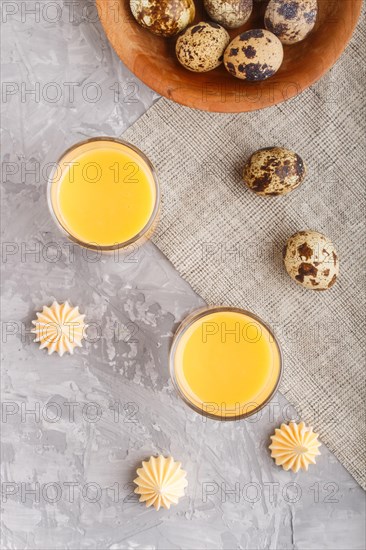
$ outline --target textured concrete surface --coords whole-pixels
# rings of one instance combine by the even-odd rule
[[[281,422],[301,415],[301,404],[297,404],[297,412],[278,395],[259,417],[231,424],[206,421],[183,405],[174,392],[168,376],[167,355],[174,330],[187,313],[202,305],[201,301],[151,243],[124,256],[96,256],[66,242],[53,224],[47,208],[45,185],[47,166],[68,146],[83,138],[100,134],[118,136],[157,98],[130,74],[112,52],[96,19],[92,2],[37,2],[21,0],[2,3],[3,37],[3,125],[2,266],[3,288],[2,311],[2,547],[12,549],[30,548],[45,549],[173,549],[361,549],[365,547],[364,517],[365,507],[364,492],[324,446],[317,464],[306,474],[286,473],[275,466],[267,450],[270,435]],[[49,357],[33,343],[29,331],[36,311],[53,300],[69,300],[84,312],[90,325],[86,344],[71,357]],[[132,493],[135,468],[153,453],[173,454],[188,472],[188,492],[176,508],[158,513],[139,504]]]

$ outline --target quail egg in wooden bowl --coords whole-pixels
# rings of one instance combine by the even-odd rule
[[[194,108],[216,112],[243,112],[261,109],[277,104],[301,93],[329,70],[342,53],[351,37],[361,11],[362,0],[107,0],[96,0],[99,16],[109,41],[124,64],[143,82],[158,93],[178,103]],[[202,52],[207,52],[207,59],[202,59]],[[191,53],[195,60],[189,62]],[[212,34],[212,48],[209,39]]]

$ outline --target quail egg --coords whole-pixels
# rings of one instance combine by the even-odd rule
[[[236,28],[244,24],[249,18],[252,12],[253,4],[253,0],[204,0],[204,6],[210,18],[227,28]]]
[[[283,48],[279,39],[273,34],[267,30],[261,29],[254,29],[242,33],[232,40],[226,49],[224,55],[224,63],[227,70],[234,76],[240,79],[250,81],[262,81],[274,75],[281,66],[283,59]]]
[[[316,20],[318,8],[317,4],[317,0],[270,0],[265,13],[265,27],[277,36],[283,44],[290,45],[302,41],[314,27]]]
[[[223,59],[223,53],[230,40],[228,32],[218,24],[213,22],[201,22],[188,28],[178,39],[176,45],[176,54],[179,62],[187,69],[196,72],[206,72],[216,68],[220,65]]]
[[[133,16],[140,25],[146,28],[155,34],[160,35],[165,37],[169,37],[177,34],[187,27],[193,20],[195,16],[195,5],[193,0],[130,0],[130,6]]]
[[[336,281],[339,271],[339,263],[338,256],[332,243],[328,238],[319,232],[309,230],[298,232],[289,239],[284,249],[284,261],[286,269],[292,279],[305,288],[316,290],[325,290],[331,288]]]
[[[306,167],[301,157],[292,151],[279,147],[269,147],[257,151],[251,155],[244,168],[243,177],[245,184],[253,191],[260,195],[284,195],[290,192],[299,186],[305,178],[306,172]]]

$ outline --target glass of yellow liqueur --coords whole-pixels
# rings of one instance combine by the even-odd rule
[[[225,420],[235,420],[247,417],[257,412],[269,402],[278,388],[282,372],[282,356],[280,346],[270,329],[256,315],[240,309],[229,307],[209,307],[191,314],[180,326],[175,335],[170,354],[170,370],[172,379],[178,393],[187,404],[197,412],[214,419]]]
[[[105,251],[123,248],[148,238],[153,231],[157,219],[160,202],[160,193],[158,181],[153,167],[145,155],[134,146],[118,139],[103,137],[98,137],[78,143],[66,151],[53,169],[48,182],[48,198],[50,209],[58,225],[68,236],[73,241],[88,248]]]

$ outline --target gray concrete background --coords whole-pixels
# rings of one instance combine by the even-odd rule
[[[276,467],[268,452],[269,436],[281,422],[301,416],[301,403],[294,410],[279,394],[259,417],[235,423],[208,422],[190,410],[176,397],[169,379],[167,357],[172,336],[181,319],[203,303],[151,242],[123,256],[96,256],[68,243],[58,232],[48,213],[45,184],[48,166],[68,146],[84,138],[99,135],[120,136],[158,97],[139,82],[122,64],[111,49],[98,22],[92,2],[16,1],[3,1],[2,134],[3,186],[2,200],[3,280],[2,315],[2,547],[12,549],[207,549],[364,549],[365,493],[326,448],[308,473],[290,474]],[[49,357],[33,343],[29,331],[36,312],[54,299],[69,300],[86,314],[90,326],[86,344],[72,356]],[[177,507],[158,513],[139,504],[132,492],[136,466],[154,453],[172,454],[188,472],[188,489]]]

